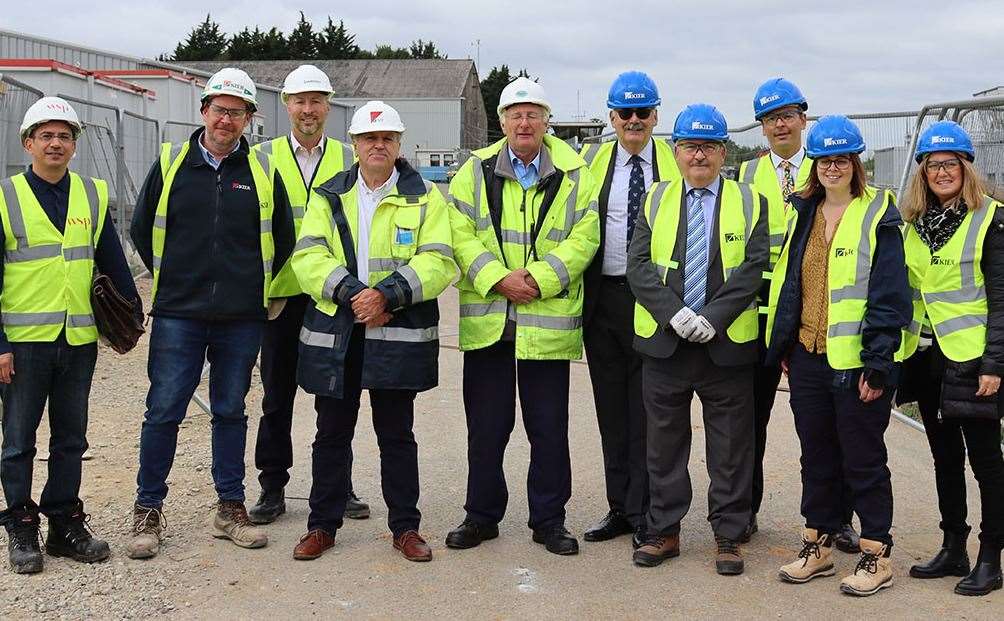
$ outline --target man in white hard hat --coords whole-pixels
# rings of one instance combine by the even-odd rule
[[[142,306],[109,214],[107,182],[77,175],[68,170],[82,126],[71,105],[59,97],[44,97],[28,108],[20,128],[22,146],[32,159],[28,170],[0,181],[0,243],[5,251],[0,257],[0,309],[3,313],[0,334],[0,396],[3,402],[3,444],[0,473],[7,509],[0,514],[0,518],[7,531],[10,566],[15,573],[35,573],[43,570],[43,559],[39,545],[39,511],[48,517],[47,554],[86,562],[107,560],[110,547],[90,532],[80,493],[82,455],[88,446],[86,436],[88,401],[97,353],[98,334],[90,301],[92,275],[95,268],[110,276],[122,295],[134,302],[137,314],[142,316]],[[47,403],[51,430],[47,479],[38,505],[32,499],[32,469],[36,448],[36,432]]]
[[[292,265],[288,263],[273,279],[270,289],[270,320],[266,324],[262,341],[260,365],[264,394],[255,450],[255,465],[258,470],[261,493],[258,502],[249,512],[250,519],[257,524],[271,523],[286,511],[284,489],[289,480],[289,470],[293,464],[291,429],[294,401],[297,390],[296,375],[299,335],[309,296],[304,294],[292,270]],[[330,108],[330,99],[334,93],[327,75],[314,65],[301,65],[286,77],[281,93],[288,112],[291,128],[290,133],[254,147],[271,156],[289,197],[296,234],[299,230],[310,192],[353,164],[352,147],[325,135],[325,124]],[[354,495],[351,484],[345,513],[347,517],[359,519],[369,517],[369,507]]]
[[[204,360],[210,361],[209,387],[212,421],[212,474],[219,501],[211,533],[248,549],[267,544],[267,534],[250,523],[244,503],[244,459],[247,425],[245,402],[264,327],[272,274],[281,272],[294,244],[293,221],[283,183],[266,154],[251,151],[242,133],[256,107],[256,86],[244,71],[226,67],[210,77],[202,94],[203,127],[195,131],[186,143],[163,145],[159,160],[153,164],[138,198],[131,228],[135,248],[153,276],[152,324],[148,368],[150,383],[141,435],[133,534],[127,553],[133,558],[149,558],[159,553],[163,520],[162,507],[176,448],[178,428],[200,379]]]
[[[498,525],[506,509],[508,495],[503,469],[504,452],[515,422],[515,401],[518,388],[524,424],[532,447],[528,477],[529,525],[533,541],[562,556],[578,553],[578,542],[565,527],[565,506],[572,492],[568,442],[569,361],[582,356],[583,273],[599,246],[599,227],[595,201],[591,200],[593,178],[584,160],[570,146],[546,134],[551,106],[541,85],[520,77],[503,89],[497,111],[506,138],[473,153],[450,183],[454,255],[461,270],[460,293],[460,347],[464,354],[463,391],[468,430],[468,480],[464,522],[447,535],[446,546],[460,549],[473,547],[498,535]]]
[[[355,112],[349,130],[359,162],[317,188],[311,196],[292,261],[297,278],[311,299],[300,334],[299,385],[316,396],[317,430],[313,446],[308,530],[292,552],[297,560],[315,560],[334,544],[335,534],[342,524],[348,493],[351,446],[363,389],[369,390],[373,424],[380,452],[382,486],[394,548],[410,561],[430,561],[433,553],[420,534],[418,455],[413,430],[415,394],[438,385],[438,296],[455,276],[447,205],[439,190],[399,156],[404,126],[396,110],[380,101],[370,101]]]

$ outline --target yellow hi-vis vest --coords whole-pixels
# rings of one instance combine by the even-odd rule
[[[106,182],[70,173],[70,189],[68,209],[64,231],[58,231],[39,204],[23,173],[0,181],[0,215],[5,235],[4,284],[0,300],[4,330],[10,342],[53,342],[65,328],[66,340],[71,346],[95,342],[98,336],[90,300],[90,294],[94,268],[94,253],[107,215],[108,191]]]
[[[585,160],[591,171],[594,179],[594,192],[597,196],[600,191],[613,155],[616,151],[618,142],[614,140],[600,144],[585,144],[580,153],[581,157]],[[674,156],[672,148],[666,140],[651,137],[655,158],[654,167],[658,174],[654,181],[674,181],[682,176]]]
[[[272,265],[274,257],[274,241],[272,235],[272,180],[275,170],[268,155],[259,151],[253,151],[247,156],[259,203],[260,237],[261,253],[263,262],[264,284],[263,306],[267,308],[272,277]],[[161,265],[165,247],[168,207],[171,186],[177,173],[184,161],[190,146],[190,142],[179,144],[163,143],[160,156],[160,162],[163,185],[156,209],[152,234],[153,266],[153,277],[152,298],[156,299]]]
[[[271,156],[274,165],[283,182],[290,204],[293,217],[294,233],[298,238],[302,221],[311,191],[351,165],[354,158],[352,147],[332,138],[326,138],[323,147],[323,154],[310,179],[304,179],[293,151],[289,134],[255,146],[252,148]],[[288,262],[272,280],[268,297],[273,298],[291,297],[300,294],[302,290],[293,272],[292,263]]]
[[[961,224],[946,244],[933,255],[920,237],[912,223],[906,225],[904,242],[910,287],[913,289],[913,318],[908,329],[904,330],[902,351],[905,359],[917,350],[922,323],[928,319],[944,355],[952,361],[963,362],[980,357],[985,352],[988,305],[981,263],[984,241],[999,204],[989,197],[984,197],[982,208],[969,210]]]
[[[768,271],[772,270],[779,257],[786,229],[786,215],[787,211],[782,191],[770,153],[764,156],[742,163],[739,172],[740,181],[751,185],[763,196],[767,198],[770,257]],[[803,189],[808,179],[812,164],[812,160],[805,156],[799,169],[795,181],[795,193]]]
[[[868,186],[862,195],[851,202],[842,216],[830,245],[828,259],[828,328],[826,344],[826,353],[829,366],[838,371],[863,367],[861,359],[863,321],[866,313],[869,284],[879,222],[894,198],[891,192]],[[779,296],[785,280],[790,245],[785,243],[775,268],[769,295],[766,335],[768,344],[770,342]],[[798,215],[789,219],[790,230],[794,230]],[[894,357],[897,362],[903,360],[901,348]]]
[[[755,207],[760,199],[758,193],[748,185],[723,178],[721,186],[721,198],[718,214],[719,245],[724,278],[727,282],[733,270],[742,264],[746,256],[746,246],[752,231],[758,220],[759,214]],[[679,263],[672,259],[678,235],[682,201],[685,183],[682,179],[671,182],[662,182],[652,185],[643,208],[643,213],[651,229],[650,256],[665,285],[671,270],[681,269]],[[746,343],[758,337],[757,309],[755,299],[732,323],[726,330],[728,338],[735,343]],[[634,333],[643,338],[650,338],[658,329],[658,324],[649,312],[637,301],[634,308]]]

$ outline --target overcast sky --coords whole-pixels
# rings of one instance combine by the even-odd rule
[[[4,11],[4,28],[148,58],[171,50],[212,7],[212,16],[228,34],[253,25],[291,30],[302,9],[317,28],[330,16],[343,20],[362,48],[371,49],[380,42],[404,47],[414,39],[432,40],[451,58],[476,57],[475,39],[480,39],[480,74],[483,78],[494,65],[508,64],[512,70],[525,66],[549,92],[557,121],[606,115],[605,102],[608,85],[619,72],[632,69],[647,71],[657,82],[663,99],[662,128],[667,131],[676,113],[687,103],[703,101],[717,105],[733,126],[752,121],[752,93],[762,81],[780,75],[795,81],[810,101],[810,114],[912,110],[931,102],[968,98],[976,91],[1004,84],[1004,6],[999,2],[874,0],[867,2],[718,1],[714,0],[508,3],[467,0],[406,2],[235,2],[228,5],[180,0],[169,2],[87,3],[51,0],[42,5],[22,4],[19,11]]]

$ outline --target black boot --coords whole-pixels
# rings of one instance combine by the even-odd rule
[[[972,572],[958,583],[954,590],[957,594],[969,596],[981,596],[986,595],[995,590],[1001,589],[1004,584],[1001,567],[1001,550],[997,548],[991,548],[981,544],[980,550],[976,565]]]
[[[51,556],[60,557],[67,557],[79,562],[92,563],[103,561],[109,558],[110,550],[107,542],[96,538],[88,525],[90,516],[84,512],[82,503],[78,503],[72,510],[64,513],[49,515],[49,522],[48,533],[45,543],[46,552]]]
[[[964,532],[945,531],[942,547],[931,560],[924,564],[913,565],[910,570],[911,577],[922,579],[940,578],[947,576],[966,576],[970,571],[970,560],[967,553],[966,544],[970,530],[968,526]]]
[[[3,524],[7,532],[8,538],[9,561],[12,571],[19,574],[29,574],[41,572],[43,568],[43,558],[40,547],[39,522],[38,508],[33,505],[20,508],[13,508],[6,511],[3,517]]]
[[[269,524],[273,522],[281,515],[285,513],[286,509],[284,493],[284,487],[277,490],[263,490],[256,505],[248,512],[249,519],[254,524]]]

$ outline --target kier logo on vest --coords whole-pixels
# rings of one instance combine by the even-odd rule
[[[232,183],[232,190],[236,190],[251,191],[252,189],[250,185],[238,183],[236,181]]]

